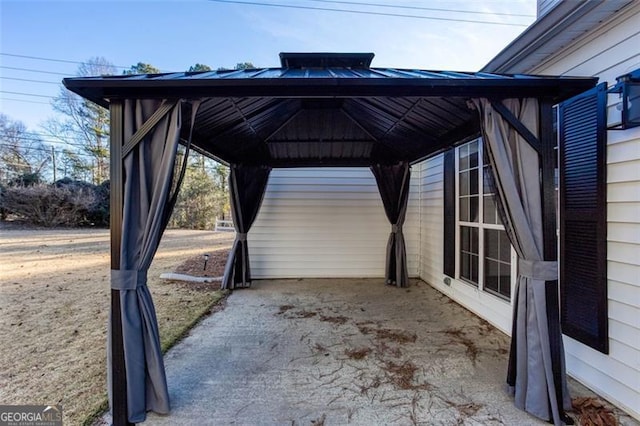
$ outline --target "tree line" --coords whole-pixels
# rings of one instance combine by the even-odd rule
[[[76,221],[57,223],[70,225],[87,224],[108,225],[108,200],[105,192],[109,187],[109,111],[69,91],[61,85],[59,93],[52,101],[52,107],[58,114],[44,122],[38,132],[31,131],[21,122],[0,113],[0,215],[4,218],[13,213],[19,217],[23,216],[12,203],[19,203],[24,211],[37,203],[45,209],[56,199],[64,204],[65,218],[79,216]],[[174,227],[201,229],[210,229],[214,226],[216,218],[225,219],[229,217],[228,187],[228,167],[192,151],[189,155],[187,170],[170,225]],[[117,75],[117,70],[115,66],[102,57],[94,57],[79,66],[77,76]],[[139,62],[122,73],[128,75],[161,73],[159,69],[148,63]],[[37,212],[40,219],[30,220],[42,225],[57,222],[50,217],[56,212]],[[188,72],[212,71],[208,65],[197,63],[188,68]],[[249,69],[254,67],[251,62],[238,63],[234,69]],[[94,192],[90,197],[78,197],[77,191]],[[100,215],[88,214],[81,218],[83,212],[107,212]],[[52,194],[62,190],[67,194]]]

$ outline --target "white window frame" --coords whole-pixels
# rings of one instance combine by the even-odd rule
[[[483,229],[505,230],[504,225],[484,223],[484,154],[483,156],[484,144],[482,138],[478,138],[456,147],[455,150],[455,223],[455,254],[456,258],[455,265],[455,279],[470,287],[503,303],[511,304],[515,293],[517,276],[517,254],[511,245],[510,251],[510,272],[511,276],[510,291],[511,298],[509,298],[494,291],[484,289],[484,267],[485,261],[484,234]],[[459,164],[459,152],[461,147],[477,141],[478,149],[478,222],[468,222],[460,220],[460,186],[459,179],[460,175]],[[478,236],[478,281],[477,285],[461,277],[460,264],[460,226],[473,227],[479,229]]]

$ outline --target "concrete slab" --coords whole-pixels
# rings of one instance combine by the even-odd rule
[[[515,408],[505,389],[508,337],[421,281],[413,281],[409,290],[389,287],[374,279],[307,279],[257,281],[250,290],[235,291],[228,299],[226,308],[205,319],[165,357],[173,411],[169,416],[149,415],[145,425],[161,425],[360,424],[365,425],[399,424],[537,425],[546,424]]]

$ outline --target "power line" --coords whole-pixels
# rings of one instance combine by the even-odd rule
[[[55,138],[55,136],[40,133],[36,132],[24,132],[24,136],[12,136],[11,139],[24,140],[34,142],[44,142],[54,144],[60,144],[83,148],[86,146],[82,143],[73,143],[66,140],[56,140],[50,138]],[[79,142],[83,140],[75,135],[75,137],[71,136],[63,139],[69,139],[74,140]]]
[[[74,143],[67,141],[47,139],[54,136],[46,135],[41,135],[46,137],[44,138],[39,137],[37,133],[31,133],[35,136],[13,136],[12,139],[23,140],[33,142],[45,143],[63,145],[81,148],[85,148],[85,145],[78,143]],[[72,136],[71,140],[80,141],[77,137],[73,138]]]
[[[50,71],[39,70],[27,68],[14,67],[8,66],[0,65],[0,68],[21,71],[37,73],[56,75],[67,77],[73,77],[73,75],[66,73],[62,73]]]
[[[62,59],[49,58],[34,56],[16,54],[0,52],[0,55],[5,56],[21,58],[37,60],[54,62],[75,64],[84,65],[96,65],[93,63]],[[125,66],[121,66],[108,64],[116,68],[125,69],[129,69],[132,67]]]
[[[57,85],[61,84],[60,82],[46,81],[42,80],[28,79],[21,78],[11,77],[0,76],[0,79],[12,80],[30,82],[40,83],[53,84]]]
[[[328,0],[306,0],[310,1],[322,3],[345,4],[347,5],[368,6],[386,8],[416,10],[433,11],[457,13],[476,14],[501,16],[520,17],[535,18],[535,15],[510,13],[492,12],[476,11],[449,9],[424,7],[416,6],[396,5],[377,3],[356,2],[352,1]]]
[[[8,161],[2,161],[2,163],[13,166],[22,167],[28,167],[30,170],[32,167],[32,165],[28,163],[19,163]]]
[[[421,19],[442,21],[461,22],[480,24],[487,24],[507,26],[526,27],[528,24],[520,24],[503,22],[487,21],[438,17],[432,17],[420,15],[398,14],[392,13],[378,12],[359,10],[353,10],[330,8],[325,8],[308,6],[290,5],[271,3],[266,3],[251,1],[225,0],[207,0],[211,2],[234,4],[286,8],[308,10],[315,10],[346,13],[367,15],[384,16]]]
[[[45,152],[50,153],[51,149],[50,148],[42,147],[26,147],[26,149],[31,150]],[[18,145],[5,143],[0,142],[0,146],[3,146],[13,148],[15,149],[24,148]],[[97,158],[94,156],[89,154],[78,152],[73,152],[74,155],[91,158]]]
[[[50,103],[48,102],[42,102],[30,100],[23,99],[9,98],[4,97],[0,97],[0,100],[5,101],[12,101],[29,103],[36,104],[50,105]]]
[[[75,64],[84,65],[102,65],[92,62],[84,62],[66,59],[48,58],[36,56],[23,55],[10,53],[0,52],[0,56],[7,56],[12,57],[54,62]],[[115,65],[108,63],[104,65],[107,65],[117,69],[129,70],[133,68],[137,65],[129,66]],[[35,70],[19,68],[15,67],[1,67],[4,68],[37,72],[45,72],[43,71]],[[173,71],[167,71],[161,69],[159,73],[168,73]],[[61,75],[72,77],[69,74],[55,73]],[[50,71],[45,73],[51,73]]]
[[[17,92],[0,90],[0,93],[4,93],[18,95],[31,96],[36,97],[49,98],[53,99],[56,97],[50,96],[35,94],[21,92]]]

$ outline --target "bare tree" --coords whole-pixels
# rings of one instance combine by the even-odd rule
[[[41,180],[43,171],[50,161],[50,156],[48,148],[44,146],[40,139],[27,131],[26,126],[20,121],[14,121],[4,114],[0,114],[0,181],[5,182],[10,182],[35,183]]]
[[[100,184],[109,177],[109,114],[107,110],[90,101],[82,98],[63,87],[57,97],[53,100],[52,105],[55,110],[61,114],[61,118],[49,120],[45,126],[46,131],[53,137],[77,149],[82,155],[75,158],[84,162],[84,168],[90,168],[93,183]],[[79,66],[77,76],[113,75],[116,73],[116,68],[108,61],[100,56],[91,59]]]

